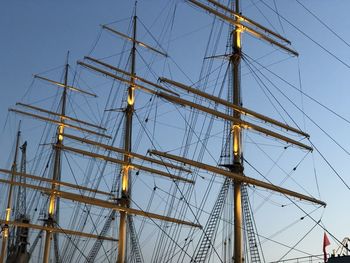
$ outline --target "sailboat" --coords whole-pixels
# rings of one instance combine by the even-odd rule
[[[189,54],[186,60],[190,69],[198,51],[196,46],[190,46],[186,53],[183,46],[174,51],[168,49],[170,45],[164,39],[171,37],[177,4],[173,5],[158,39],[140,19],[140,8],[135,4],[128,26],[118,27],[125,20],[102,25],[101,29],[114,41],[120,50],[117,54],[107,56],[95,54],[95,49],[77,63],[77,70],[70,65],[68,54],[60,78],[51,78],[48,73],[34,75],[35,82],[50,93],[44,100],[22,101],[9,109],[10,113],[21,118],[16,134],[10,169],[1,169],[2,201],[4,208],[1,215],[2,235],[0,262],[236,262],[265,262],[266,253],[273,254],[275,244],[266,246],[272,251],[264,252],[260,240],[272,239],[259,234],[254,215],[263,209],[265,213],[265,225],[273,224],[278,228],[291,215],[283,209],[287,207],[318,225],[313,215],[326,206],[325,202],[297,184],[287,172],[282,182],[266,176],[262,171],[270,162],[292,160],[292,171],[297,170],[303,160],[314,148],[309,141],[310,135],[302,129],[267,86],[270,80],[260,73],[269,68],[244,50],[246,39],[258,46],[253,52],[292,58],[299,55],[285,36],[242,14],[241,1],[187,0],[184,5],[200,19],[206,17],[212,21],[207,27],[210,34],[198,79],[194,82],[177,63],[176,55]],[[251,86],[252,82],[244,78],[248,75],[255,79],[262,89],[259,93],[251,94],[260,105],[270,101],[272,106],[265,106],[270,115],[243,105],[244,85]],[[285,171],[276,163],[267,174],[276,168]],[[30,158],[27,150],[31,147],[35,150]],[[205,47],[203,40],[197,40],[198,46]],[[33,129],[37,137],[25,133]],[[30,129],[22,128],[30,120]],[[316,262],[322,260],[322,255],[315,257]],[[252,160],[260,162],[259,170]],[[271,158],[270,149],[277,153]],[[184,27],[188,21],[180,21]]]

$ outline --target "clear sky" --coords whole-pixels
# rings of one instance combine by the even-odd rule
[[[7,109],[22,99],[32,81],[32,75],[49,70],[64,64],[66,53],[70,50],[70,62],[75,67],[75,61],[82,58],[91,51],[101,31],[100,25],[130,17],[133,7],[130,0],[76,1],[51,1],[37,0],[23,1],[15,0],[11,1],[1,0],[0,5],[0,120],[1,129],[0,164],[7,165],[8,153],[12,148],[13,135],[9,141],[9,133],[14,132],[16,118],[8,114]],[[284,54],[270,58],[263,58],[262,62],[272,70],[299,88],[301,82],[302,90],[346,119],[350,120],[349,100],[350,66],[350,19],[348,13],[350,9],[350,2],[342,0],[297,0],[308,8],[342,39],[338,37],[313,17],[295,0],[284,1],[280,0],[275,1],[281,15],[297,27],[299,31],[282,19],[281,20],[257,0],[242,0],[242,12],[251,18],[255,18],[262,24],[268,27],[272,24],[276,30],[292,41],[292,47],[300,53],[299,58],[290,58]],[[198,79],[200,68],[195,68],[203,59],[208,27],[212,20],[196,8],[189,7],[184,1],[139,0],[139,16],[142,22],[159,33],[162,27],[165,9],[177,2],[177,13],[172,39],[169,46],[175,50],[170,54],[194,84]],[[349,235],[349,211],[347,203],[349,199],[350,190],[346,187],[318,153],[315,151],[306,158],[310,165],[305,165],[305,172],[299,171],[296,179],[300,185],[313,184],[306,187],[313,195],[327,202],[327,208],[316,214],[315,219],[321,219],[327,229],[340,240]],[[349,138],[350,124],[321,107],[306,97],[302,98],[284,83],[275,79],[276,83],[326,132],[330,134],[345,150],[350,152],[350,143]],[[310,133],[312,141],[346,183],[350,185],[349,166],[350,155],[338,146],[308,119],[289,104],[286,109],[291,114],[295,114],[298,125]],[[264,105],[265,100],[261,99],[255,83],[243,76],[242,83],[246,83],[247,88],[242,87],[244,105],[279,119],[273,108]],[[314,253],[321,253],[323,230],[316,227],[307,242],[299,248],[309,249]],[[245,34],[243,41],[247,41],[247,47],[242,50],[256,58],[267,55],[266,47]],[[116,48],[109,42],[105,49],[98,43],[99,53],[101,57]],[[317,173],[317,180],[321,195],[319,197],[315,182],[314,169]],[[261,228],[273,228],[266,218],[265,225],[257,224]],[[303,233],[295,233],[292,243],[302,237]],[[303,214],[299,210],[299,214],[284,223],[288,224]],[[268,12],[268,22],[261,14],[259,10]],[[266,173],[268,165],[261,164],[260,168]],[[242,73],[249,75],[249,70],[243,66]],[[331,238],[331,248],[337,248]],[[181,81],[190,83],[183,75]],[[272,8],[274,1],[266,1]],[[314,224],[309,220],[307,223],[310,228]],[[261,234],[274,232],[261,230]],[[286,102],[283,98],[279,97],[280,102]],[[307,36],[313,39],[317,44],[310,40]],[[182,76],[177,72],[174,76]],[[278,259],[271,256],[269,259]],[[278,171],[273,175],[278,176]],[[263,212],[259,211],[258,216]]]

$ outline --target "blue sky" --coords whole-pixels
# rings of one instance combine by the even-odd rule
[[[89,53],[100,33],[99,25],[129,17],[132,11],[131,1],[122,0],[118,1],[44,1],[40,0],[24,1],[0,1],[0,78],[1,82],[0,111],[1,139],[0,162],[3,166],[8,161],[7,154],[11,148],[11,141],[7,140],[9,132],[13,133],[15,117],[8,117],[7,108],[22,98],[32,81],[32,75],[63,65],[67,51],[71,54],[70,63],[75,66],[75,61]],[[283,34],[292,41],[292,45],[300,54],[298,59],[292,58],[272,66],[271,70],[275,71],[295,85],[299,86],[299,66],[303,90],[344,117],[350,120],[349,101],[350,93],[349,88],[350,78],[349,67],[340,62],[304,36],[282,21],[282,28],[277,18],[270,12],[272,24]],[[190,75],[192,82],[196,82],[199,75],[199,69],[194,69],[195,61],[202,59],[205,43],[205,36],[208,32],[208,24],[212,21],[202,12],[189,7],[182,1],[171,1],[178,3],[177,12],[183,17],[177,17],[177,24],[174,29],[174,40],[179,36],[179,41],[173,40],[170,45],[179,48],[172,53],[180,67]],[[328,204],[328,208],[323,211],[323,221],[328,229],[340,239],[349,235],[348,210],[344,200],[348,200],[349,191],[340,181],[317,153],[313,153],[322,197]],[[294,1],[276,1],[282,15],[330,52],[350,65],[350,48],[321,25]],[[350,129],[349,124],[334,116],[306,98],[301,102],[300,95],[293,93],[284,83],[278,82],[291,97],[324,129],[328,132],[346,149],[350,149],[350,143],[348,136]],[[309,8],[347,42],[350,42],[349,28],[350,22],[348,15],[350,2],[338,0],[333,1],[299,0]],[[302,114],[291,107],[287,110],[296,115],[298,124],[311,134],[311,139],[349,185],[349,155],[345,153],[308,120],[304,124]],[[157,15],[164,19],[164,13],[160,15],[167,2],[160,0],[139,1],[140,19],[159,33],[161,26],[157,19]],[[261,111],[265,114],[278,118],[273,109],[263,105],[263,101],[253,87],[254,83],[249,80],[245,80],[248,88],[243,91],[245,106]],[[264,25],[269,26],[267,22],[249,1],[242,1],[243,11],[248,17],[255,18]],[[247,41],[246,51],[258,58],[260,50],[252,38],[244,36],[244,41]],[[319,228],[307,245],[321,248],[323,231]],[[287,57],[283,54],[263,61],[268,64]],[[108,50],[99,45],[97,54],[108,54]],[[313,174],[299,174],[306,177],[307,182],[314,181]],[[313,173],[312,165],[306,168],[307,173]],[[114,49],[112,42],[108,42],[108,49]],[[258,45],[263,50],[267,48],[258,41]],[[318,195],[314,185],[311,193]],[[304,184],[304,179],[299,177],[299,183]],[[183,76],[181,81],[189,83]],[[307,159],[312,162],[311,154]],[[266,9],[260,4],[262,11]],[[175,76],[182,76],[177,72]],[[7,119],[7,126],[3,129]],[[185,46],[188,41],[191,45]],[[261,168],[266,168],[262,163]],[[248,71],[243,68],[242,72]]]

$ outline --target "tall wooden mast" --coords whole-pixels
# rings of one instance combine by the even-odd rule
[[[0,258],[0,263],[3,263],[6,258],[7,251],[7,247],[9,236],[9,225],[5,224],[2,231],[2,244]],[[18,129],[17,133],[15,149],[15,153],[14,158],[11,169],[11,183],[13,183],[15,178],[15,175],[17,171],[17,160],[19,144],[20,136],[21,132],[20,131],[20,123]],[[10,183],[7,202],[7,206],[5,216],[5,221],[10,221],[11,215],[12,206],[13,192],[13,187],[15,187],[11,184]]]
[[[240,95],[241,91],[240,74],[241,52],[241,28],[235,25],[232,34],[232,49],[231,62],[233,78],[233,104],[241,107],[241,97]],[[242,198],[241,191],[242,183],[238,181],[234,181],[234,263],[243,263],[242,235]],[[233,123],[232,127],[233,145],[233,161],[232,172],[234,172],[243,175],[243,170],[241,144],[241,129],[240,125]],[[239,4],[239,0],[235,0],[233,4],[233,11],[239,14],[240,12]],[[233,117],[240,119],[241,115],[239,111],[233,111]],[[233,18],[239,23],[239,18],[235,17]]]
[[[69,63],[68,65],[69,51],[67,54],[67,59],[65,67],[64,81],[64,85],[62,94],[61,107],[61,111],[60,124],[57,129],[56,140],[56,144],[54,148],[55,152],[54,164],[53,169],[53,181],[61,181],[61,162],[63,141],[64,123],[65,120],[63,116],[65,116],[66,112],[67,89],[68,85],[68,77]],[[54,192],[55,190],[59,190],[59,186],[52,184],[52,193],[50,194],[49,201],[48,214],[47,225],[50,227],[54,227],[55,220],[58,220],[59,206],[59,202],[57,202],[57,198]],[[53,233],[49,230],[46,231],[44,253],[43,262],[48,263],[50,258],[50,254],[51,242]],[[58,239],[55,243],[56,251],[58,251]],[[56,252],[56,256],[58,256]]]
[[[132,124],[134,108],[135,96],[134,91],[135,87],[135,77],[136,55],[136,43],[134,40],[131,51],[131,65],[130,80],[130,84],[127,91],[127,106],[125,111],[126,119],[125,126],[124,149],[127,152],[131,152],[132,136]],[[121,195],[120,204],[125,207],[130,207],[130,184],[129,186],[131,172],[130,169],[130,165],[131,159],[129,155],[124,155],[124,161],[126,164],[122,167],[121,190]],[[119,234],[118,253],[117,263],[124,263],[126,259],[126,251],[127,231],[126,233],[127,225],[127,212],[120,212]],[[136,39],[137,25],[136,6],[137,2],[135,2],[135,11],[133,19],[133,39]]]

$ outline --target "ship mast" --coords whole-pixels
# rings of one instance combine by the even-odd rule
[[[230,162],[221,165],[229,169],[229,171],[199,162],[194,161],[186,158],[155,150],[149,152],[162,158],[165,158],[201,169],[223,175],[229,177],[233,183],[234,197],[234,247],[233,249],[234,253],[233,262],[238,263],[243,263],[243,236],[242,189],[247,184],[258,186],[278,192],[282,194],[310,201],[325,206],[324,202],[281,187],[245,176],[243,169],[242,136],[242,129],[253,130],[289,144],[297,146],[308,151],[312,151],[312,147],[274,131],[249,122],[241,118],[242,114],[258,119],[289,132],[297,134],[308,139],[308,134],[300,130],[261,114],[242,107],[241,94],[241,77],[240,66],[242,57],[241,46],[241,33],[246,32],[254,37],[262,40],[294,56],[298,56],[297,52],[289,47],[290,41],[277,33],[244,16],[240,12],[240,0],[230,0],[230,8],[215,0],[206,0],[216,8],[214,8],[199,0],[186,0],[191,4],[212,14],[218,17],[231,25],[231,50],[230,63],[231,69],[230,73],[232,81],[229,85],[229,100],[227,101],[215,96],[192,87],[164,77],[160,77],[160,81],[203,98],[211,102],[215,102],[226,107],[232,114],[225,114],[215,109],[182,98],[178,98],[170,95],[159,92],[156,95],[174,103],[177,103],[183,106],[190,107],[223,119],[229,122],[230,126],[230,137],[233,149],[229,151]],[[203,243],[206,248],[200,247],[195,257],[201,262],[205,261],[212,235],[204,234]]]
[[[241,129],[255,130],[254,131],[312,152],[312,147],[280,133],[285,130],[308,139],[308,134],[298,129],[248,109],[241,107],[240,88],[241,36],[243,31],[274,46],[278,47],[296,57],[298,53],[289,47],[290,43],[287,39],[244,16],[239,13],[239,0],[232,0],[232,8],[228,8],[214,0],[206,0],[218,8],[214,9],[197,0],[187,0],[188,2],[217,16],[233,26],[232,39],[232,54],[230,58],[230,62],[232,69],[232,88],[233,93],[232,102],[230,102],[183,84],[163,77],[158,78],[162,82],[224,106],[231,110],[233,114],[226,114],[218,110],[202,104],[197,104],[181,97],[181,95],[163,86],[135,75],[136,58],[136,45],[143,47],[166,57],[168,55],[136,39],[136,10],[133,17],[133,37],[129,36],[105,25],[102,28],[132,43],[131,57],[131,73],[91,57],[84,57],[89,62],[78,61],[79,65],[125,84],[127,84],[127,105],[125,109],[124,148],[122,149],[67,134],[64,134],[66,138],[83,142],[116,152],[124,154],[123,160],[118,159],[70,147],[62,146],[63,150],[100,159],[121,165],[121,195],[117,204],[97,199],[91,199],[62,192],[62,197],[87,203],[112,208],[120,213],[118,253],[117,263],[122,263],[126,262],[127,230],[127,220],[129,215],[140,215],[196,227],[200,225],[137,210],[130,207],[130,197],[131,187],[129,183],[132,169],[137,169],[184,182],[194,183],[190,180],[138,164],[131,161],[140,157],[142,160],[146,160],[144,156],[131,152],[132,136],[132,126],[135,98],[134,93],[135,89],[183,106],[193,108],[212,115],[227,121],[231,124],[232,133],[233,159],[226,166],[229,170],[220,168],[167,153],[149,149],[149,154],[157,156],[162,159],[156,163],[169,169],[169,163],[164,162],[164,158],[230,178],[234,185],[235,246],[234,250],[235,262],[243,263],[242,216],[242,195],[241,190],[244,184],[249,184],[267,189],[324,206],[326,204],[320,200],[280,187],[268,182],[258,180],[244,175],[242,161]],[[242,114],[261,120],[282,130],[280,132],[276,132],[247,121],[241,118]],[[149,161],[154,163],[155,159],[146,157]],[[176,169],[180,168],[172,166]]]
[[[136,43],[137,42],[133,41],[131,52],[131,65],[130,80],[130,84],[127,91],[127,106],[125,111],[126,119],[125,126],[124,149],[127,152],[131,152],[132,136],[132,123],[133,117],[135,96],[134,91],[135,87],[135,77],[136,55]],[[124,155],[124,161],[126,164],[122,166],[121,191],[121,195],[120,202],[121,206],[130,207],[130,184],[129,186],[131,172],[130,167],[131,159],[129,155]],[[125,263],[126,250],[127,232],[126,233],[127,225],[127,216],[128,216],[126,212],[121,212],[120,215],[119,231],[118,254],[117,263]],[[136,10],[137,0],[135,3],[135,12],[133,18],[133,39],[136,39],[137,21]]]
[[[0,169],[1,173],[8,174],[12,177],[18,176],[52,184],[50,188],[11,180],[0,179],[1,183],[30,188],[49,196],[48,217],[44,226],[40,225],[14,221],[9,221],[9,217],[0,221],[4,228],[10,225],[41,230],[46,232],[43,262],[47,263],[50,259],[51,242],[53,238],[56,262],[60,261],[58,251],[58,233],[94,238],[99,240],[118,241],[114,238],[61,228],[56,226],[58,222],[59,205],[58,198],[62,198],[76,202],[112,209],[121,213],[120,236],[120,244],[118,258],[118,262],[126,262],[126,227],[128,216],[135,215],[195,227],[202,227],[198,224],[186,221],[136,209],[130,207],[130,189],[129,185],[131,170],[135,169],[185,183],[194,183],[192,180],[163,171],[132,162],[132,159],[137,159],[167,167],[173,169],[191,173],[188,169],[139,154],[131,152],[132,117],[134,109],[134,89],[140,88],[151,93],[155,91],[137,83],[139,81],[164,92],[178,96],[178,94],[157,84],[135,75],[136,44],[166,57],[166,53],[158,50],[142,42],[118,32],[106,26],[102,27],[132,42],[133,46],[131,54],[131,73],[122,70],[95,59],[88,57],[86,59],[97,64],[128,76],[128,80],[107,71],[79,61],[78,64],[95,71],[103,73],[107,76],[122,82],[128,84],[128,103],[125,111],[126,117],[124,149],[120,149],[115,147],[65,133],[66,128],[77,130],[81,132],[111,139],[109,135],[105,134],[106,128],[66,115],[66,103],[68,90],[96,97],[97,95],[76,87],[68,85],[68,55],[65,70],[65,75],[63,83],[36,75],[34,77],[45,81],[63,89],[61,104],[61,109],[59,113],[38,107],[22,103],[16,103],[17,106],[47,114],[53,117],[48,117],[10,107],[9,111],[34,118],[45,122],[49,122],[57,125],[57,135],[54,147],[53,178],[49,179],[25,173]],[[102,191],[61,181],[61,159],[62,151],[66,151],[103,160],[112,163],[122,165],[121,196],[118,203],[114,203],[95,197],[63,191],[59,188],[62,186],[108,196],[109,201],[113,194]],[[122,160],[63,145],[63,137],[123,154],[125,158]],[[134,38],[136,35],[136,23],[137,17],[135,12],[134,19]],[[80,126],[89,126],[104,132],[99,132]]]
[[[5,224],[2,230],[2,244],[0,258],[0,263],[3,263],[6,256],[7,245],[9,237],[9,225]],[[15,153],[13,163],[11,169],[11,183],[13,183],[15,178],[14,178],[17,171],[17,158],[19,145],[20,135],[21,134],[20,129],[20,123],[19,125],[16,140]],[[9,188],[5,218],[6,221],[10,221],[11,216],[12,204],[12,197],[13,189],[14,185],[10,184]]]
[[[234,263],[243,263],[242,237],[242,196],[241,191],[242,183],[238,181],[234,181]],[[240,73],[241,51],[241,30],[236,24],[232,33],[232,54],[230,60],[232,68],[233,80],[233,103],[237,106],[241,106],[241,98],[240,94],[241,92]],[[241,175],[243,175],[242,155],[241,146],[241,126],[233,123],[232,129],[233,143],[233,164],[231,168],[231,171]],[[240,12],[239,4],[239,0],[235,0],[233,4],[232,2],[233,11],[239,14]],[[241,115],[239,111],[233,111],[233,117],[239,119]],[[234,17],[235,21],[239,22],[239,17]]]
[[[68,86],[68,74],[69,66],[68,62],[69,52],[67,54],[67,61],[65,67],[64,81],[64,85],[62,95],[60,124],[57,129],[57,139],[55,147],[55,155],[53,171],[53,181],[61,181],[61,162],[63,141],[64,123],[64,117],[66,113],[67,88]],[[59,188],[56,184],[52,184],[52,193],[50,194],[49,201],[48,214],[47,225],[50,227],[54,227],[55,220],[58,220],[59,210],[59,203],[55,194],[54,193],[55,190],[59,190]],[[50,252],[52,236],[52,231],[48,230],[46,232],[43,262],[48,263],[50,258]],[[54,241],[55,251],[58,251],[58,246],[57,233],[54,233],[55,237]],[[55,253],[57,258],[58,254],[59,253]],[[56,261],[58,260],[56,257]]]

